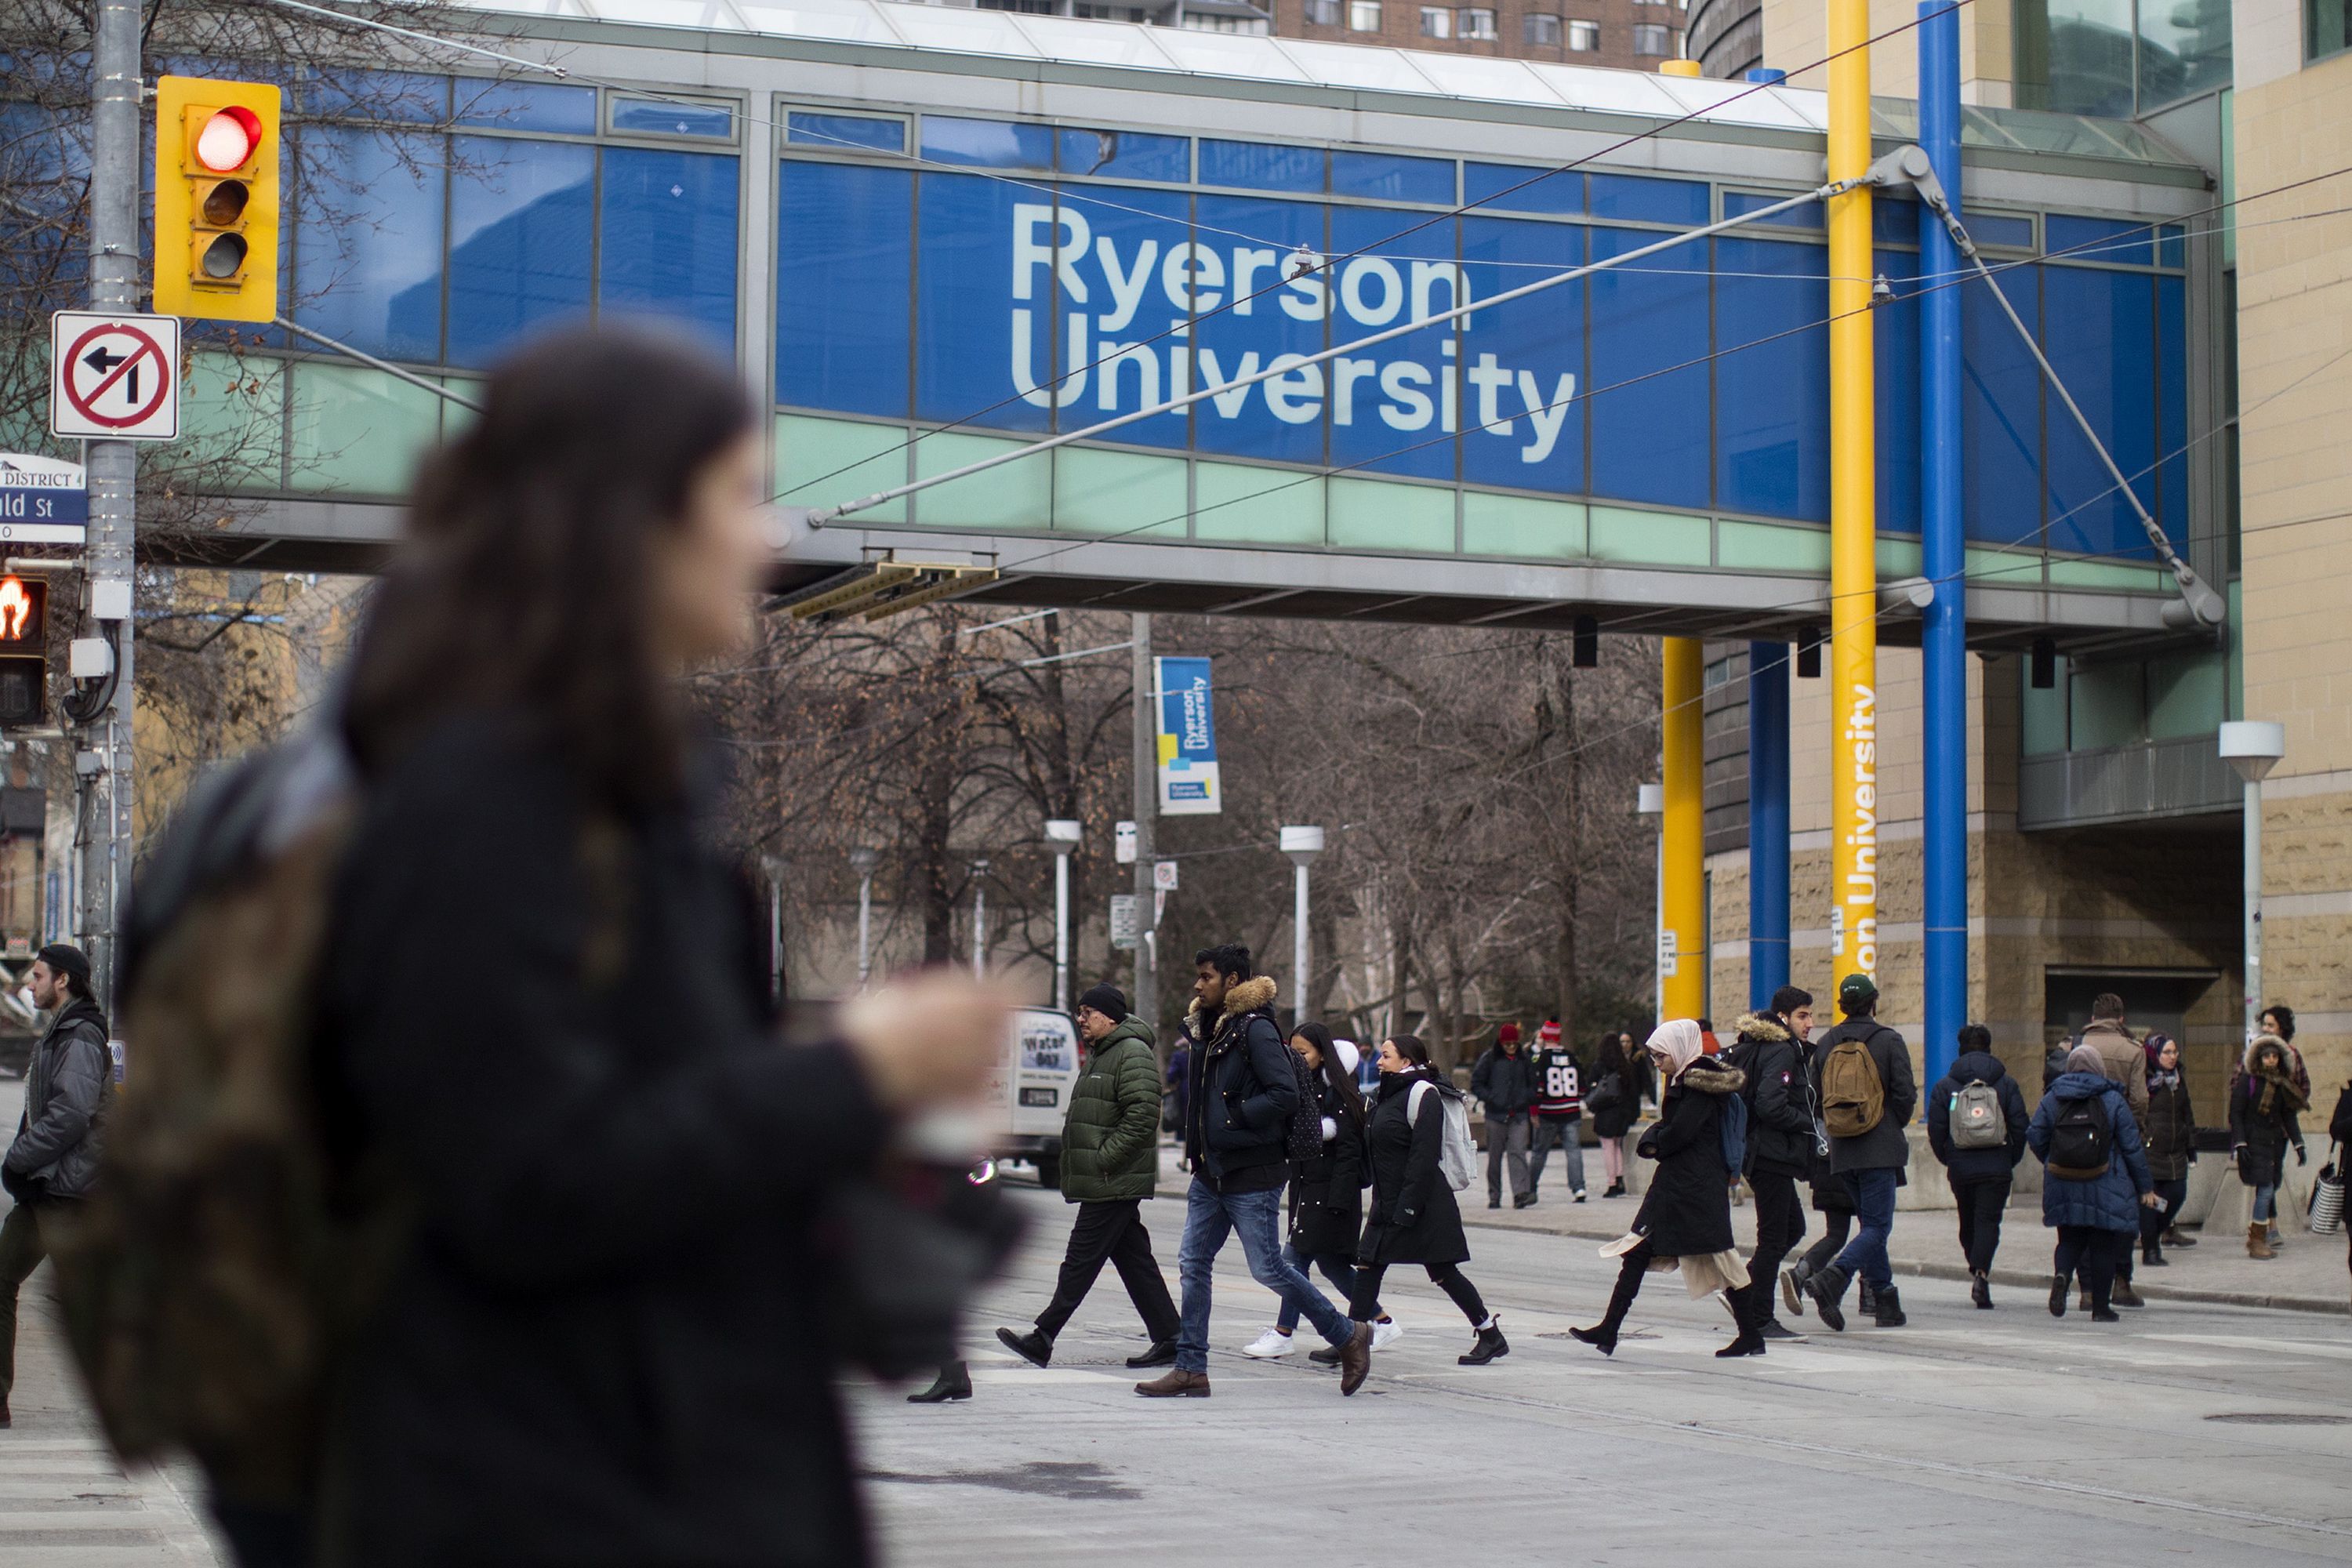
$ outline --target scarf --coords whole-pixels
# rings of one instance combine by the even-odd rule
[[[2308,1100],[2294,1082],[2290,1072],[2279,1067],[2263,1065],[2256,1068],[2252,1076],[2261,1086],[2257,1099],[2257,1110],[2262,1116],[2272,1119],[2297,1113],[2307,1108]]]
[[[2182,1080],[2180,1071],[2177,1067],[2171,1069],[2150,1068],[2147,1079],[2147,1086],[2151,1093],[2168,1090],[2177,1092],[2180,1089]]]

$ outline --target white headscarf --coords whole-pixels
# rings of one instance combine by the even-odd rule
[[[1704,1038],[1698,1023],[1694,1019],[1677,1018],[1663,1022],[1651,1036],[1646,1049],[1667,1056],[1671,1064],[1667,1077],[1669,1081],[1679,1077],[1688,1066],[1705,1054]]]

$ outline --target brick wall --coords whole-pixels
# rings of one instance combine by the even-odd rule
[[[2266,787],[2264,818],[2265,994],[2302,1016],[2298,1043],[2322,1085],[2320,1112],[2333,1107],[2332,1089],[2352,1073],[2352,559],[2342,516],[2352,490],[2352,445],[2345,439],[2352,384],[2352,216],[2326,216],[2352,203],[2352,178],[2337,176],[2272,198],[2259,194],[2352,164],[2352,58],[2338,57],[2299,69],[2284,69],[2299,54],[2297,10],[2263,3],[2237,18],[2242,32],[2268,41],[2258,52],[2264,70],[2284,73],[2235,93],[2235,185],[2242,205],[2239,261],[2244,714],[2285,724],[2286,755]]]

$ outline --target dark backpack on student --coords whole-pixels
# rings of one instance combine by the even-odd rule
[[[1746,1171],[1748,1144],[1749,1109],[1743,1094],[1736,1092],[1719,1097],[1719,1132],[1722,1151],[1727,1173],[1734,1177],[1741,1176]]]
[[[2109,1168],[2113,1146],[2113,1124],[2105,1105],[2105,1091],[2080,1100],[2064,1101],[2054,1121],[2045,1166],[2049,1176],[2063,1180],[2092,1181],[2105,1175]]]

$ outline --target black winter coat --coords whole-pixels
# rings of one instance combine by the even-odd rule
[[[1455,1196],[1440,1169],[1444,1113],[1442,1096],[1456,1092],[1425,1071],[1384,1076],[1368,1131],[1367,1144],[1372,1172],[1373,1203],[1359,1251],[1363,1263],[1462,1263],[1470,1257]],[[1431,1090],[1421,1096],[1418,1117],[1408,1118],[1412,1084],[1428,1081]]]
[[[2304,1141],[2296,1112],[2275,1104],[2272,1113],[2264,1116],[2259,1104],[2263,1080],[2242,1072],[2231,1086],[2230,1123],[2241,1181],[2249,1187],[2280,1184],[2285,1151],[2290,1143],[2301,1150]]]
[[[598,837],[570,768],[508,723],[468,717],[444,722],[375,781],[339,881],[323,981],[322,1040],[339,1148],[367,1168],[380,1162],[415,1211],[415,1240],[347,1362],[325,1459],[338,1503],[329,1554],[353,1564],[606,1563],[855,1566],[868,1552],[836,1397],[827,1322],[828,1262],[817,1229],[834,1180],[874,1164],[888,1128],[846,1047],[779,1045],[772,1031],[763,935],[742,882],[709,845],[700,810],[657,809]],[[433,980],[481,959],[461,998]],[[610,983],[587,979],[602,951]]]
[[[1339,1094],[1318,1070],[1313,1076],[1320,1115],[1333,1122],[1337,1131],[1316,1159],[1291,1161],[1290,1238],[1301,1258],[1322,1257],[1353,1258],[1358,1247],[1362,1222],[1362,1188],[1370,1180],[1362,1131],[1349,1123]]]
[[[2179,1085],[2158,1087],[2152,1080],[2148,1091],[2149,1105],[2142,1141],[2154,1180],[2183,1180],[2195,1158],[2194,1139],[2197,1125],[2184,1070],[2180,1070]]]
[[[1585,1092],[1588,1112],[1591,1117],[1596,1136],[1604,1139],[1621,1138],[1640,1120],[1642,1102],[1652,1088],[1653,1074],[1644,1053],[1635,1053],[1637,1058],[1612,1067],[1606,1063],[1597,1064]],[[1614,1078],[1622,1090],[1615,1103],[1604,1109],[1593,1109],[1591,1102],[1601,1085]]]
[[[1748,1171],[1801,1178],[1811,1175],[1815,1157],[1815,1112],[1811,1079],[1803,1063],[1799,1044],[1776,1016],[1754,1014],[1738,1021],[1738,1037],[1725,1058],[1747,1077],[1744,1093],[1750,1110],[1748,1135]]]
[[[1487,1113],[1498,1117],[1527,1113],[1533,1108],[1540,1086],[1530,1052],[1524,1048],[1509,1055],[1498,1045],[1488,1047],[1474,1068],[1471,1090]]]
[[[1187,1030],[1195,1040],[1186,1149],[1193,1166],[1220,1184],[1232,1184],[1237,1192],[1279,1187],[1287,1177],[1287,1124],[1299,1101],[1296,1066],[1273,1010],[1276,982],[1262,976],[1232,984],[1213,1026],[1205,1020],[1197,1004],[1188,1017]]]
[[[1633,1228],[1647,1235],[1654,1253],[1664,1258],[1711,1254],[1733,1247],[1729,1197],[1730,1173],[1723,1157],[1720,1124],[1724,1100],[1745,1088],[1746,1077],[1738,1068],[1703,1057],[1694,1060],[1664,1091],[1659,1120],[1642,1138],[1637,1152],[1658,1163]]]
[[[1918,1092],[1908,1047],[1900,1034],[1872,1017],[1849,1018],[1824,1033],[1815,1044],[1812,1070],[1815,1093],[1819,1099],[1824,1066],[1833,1047],[1849,1038],[1864,1041],[1879,1075],[1884,1104],[1882,1119],[1869,1131],[1853,1138],[1831,1138],[1830,1166],[1838,1174],[1874,1169],[1894,1169],[1899,1184],[1910,1152],[1906,1129],[1918,1106]]]
[[[1952,1184],[2009,1178],[2024,1153],[2031,1116],[2020,1088],[2000,1059],[1988,1051],[1969,1051],[1957,1058],[1950,1072],[1933,1086],[1926,1126],[1932,1152],[1946,1169]],[[2003,1146],[1967,1149],[1954,1147],[1949,1129],[1952,1102],[1961,1089],[1978,1080],[1997,1090],[2007,1132]]]

